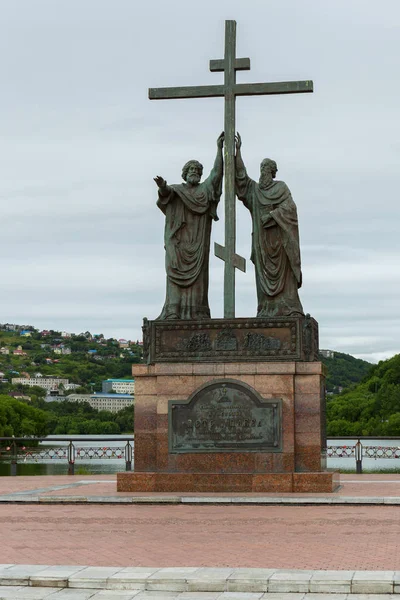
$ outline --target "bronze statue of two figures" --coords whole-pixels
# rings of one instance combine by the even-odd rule
[[[203,167],[198,161],[192,160],[185,164],[182,171],[183,184],[170,185],[160,176],[154,177],[158,188],[158,206],[165,216],[165,258],[167,281],[165,303],[158,320],[196,320],[211,319],[208,298],[210,239],[212,220],[218,220],[217,207],[222,193],[224,133],[217,139],[217,152],[213,168],[205,180],[201,181]],[[261,162],[259,182],[255,181],[248,176],[241,154],[241,139],[238,133],[235,139],[235,190],[238,198],[250,212],[252,220],[252,242],[251,259],[254,264],[257,294],[257,318],[290,317],[304,315],[298,292],[302,282],[297,211],[289,189],[284,182],[275,180],[277,169],[275,161],[266,158]]]

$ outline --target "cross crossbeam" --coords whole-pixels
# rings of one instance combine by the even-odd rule
[[[235,268],[245,271],[246,265],[244,258],[236,254],[236,226],[235,193],[235,105],[237,96],[289,94],[313,92],[313,82],[309,80],[304,81],[236,84],[236,70],[250,70],[250,58],[236,58],[236,21],[228,20],[225,24],[225,46],[224,59],[210,60],[210,72],[224,72],[224,85],[216,85],[158,88],[149,88],[149,96],[150,100],[218,97],[224,97],[224,130],[225,134],[224,151],[224,175],[225,185],[224,189],[225,209],[225,246],[215,243],[215,255],[225,262],[224,273],[224,318],[235,318]]]

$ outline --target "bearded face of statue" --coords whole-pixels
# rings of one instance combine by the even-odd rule
[[[186,179],[187,183],[191,184],[192,185],[198,185],[201,179],[201,173],[199,168],[195,164],[191,164],[187,172]]]

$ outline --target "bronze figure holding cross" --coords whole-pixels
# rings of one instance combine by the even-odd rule
[[[169,188],[168,195],[163,187],[166,182],[160,177],[155,178],[161,197],[169,199],[174,204],[172,212],[180,218],[175,222],[168,220],[166,209],[166,229],[167,305],[169,284],[172,276],[171,265],[178,277],[180,287],[185,298],[182,310],[179,299],[174,302],[176,309],[165,312],[165,307],[159,318],[184,319],[209,318],[207,311],[208,303],[204,299],[208,292],[208,266],[211,220],[216,217],[215,209],[222,191],[218,188],[222,179],[222,155],[219,162],[218,155],[211,176],[201,185],[200,178],[192,184],[185,174],[186,183]],[[235,105],[237,96],[303,93],[313,92],[313,81],[258,83],[236,84],[236,70],[250,70],[250,58],[236,58],[236,21],[225,21],[225,58],[210,61],[210,71],[224,71],[224,85],[160,88],[150,88],[149,99],[166,99],[224,97],[224,136],[218,138],[218,150],[224,146],[225,245],[215,244],[215,255],[224,261],[224,318],[235,318],[235,268],[245,271],[245,259],[236,253],[235,170]],[[285,314],[303,314],[296,290],[301,284],[300,259],[299,249],[293,250],[292,235],[298,240],[297,223],[286,229],[284,242],[279,231],[273,232],[274,227],[281,228],[281,224],[269,216],[271,232],[262,221],[256,221],[252,212],[253,228],[261,229],[267,237],[273,234],[279,239],[281,256],[286,261],[278,287],[280,296],[279,301],[268,304],[268,291],[273,289],[275,285],[267,285],[266,299],[260,311],[260,289],[265,287],[266,276],[263,272],[263,261],[255,263],[258,298],[258,316],[281,316]],[[185,243],[181,245],[179,237],[174,237],[175,227],[185,210],[199,216],[199,201],[202,206],[207,236],[203,238],[199,228],[199,220],[193,219],[193,225],[184,233]],[[268,212],[278,208],[278,199],[273,196],[279,187],[281,207],[286,207],[289,195],[291,199],[289,221],[295,213],[295,207],[287,187],[275,186],[271,197],[275,207],[269,207]],[[201,288],[203,296],[199,299],[195,293],[187,301],[188,289],[194,282],[193,277],[196,271],[203,282]],[[221,168],[221,180],[217,176],[218,184],[214,181],[211,193],[199,187],[195,194],[196,187],[209,183],[217,163]],[[186,261],[190,262],[191,276],[186,278]],[[201,252],[198,246],[201,239],[205,240],[205,251]],[[196,252],[201,257],[194,266],[193,256]],[[287,243],[291,246],[291,257],[286,253]],[[179,255],[179,265],[171,256],[171,252],[175,257]],[[176,191],[178,187],[185,192],[180,195]],[[288,304],[285,299],[289,292],[291,296]],[[175,298],[179,296],[179,289],[175,289]],[[236,180],[236,188],[241,185]],[[186,224],[181,218],[181,225]],[[273,182],[280,185],[284,182]],[[183,198],[188,195],[189,201]],[[271,218],[274,224],[271,228]]]

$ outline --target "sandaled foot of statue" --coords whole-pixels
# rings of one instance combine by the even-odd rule
[[[284,182],[275,180],[277,169],[276,161],[265,159],[261,162],[259,183],[248,176],[241,154],[241,137],[237,133],[236,138],[235,179],[237,196],[251,213],[253,226],[251,259],[255,266],[256,283],[258,304],[257,317],[274,317],[304,314],[298,293],[302,283],[297,210],[289,189]]]
[[[159,176],[154,178],[158,188],[158,198],[157,205],[165,216],[165,260],[167,280],[165,305],[158,319],[173,320],[177,319],[194,320],[211,318],[208,300],[210,240],[212,220],[218,220],[216,209],[222,193],[223,161],[222,150],[225,135],[221,133],[217,141],[217,153],[213,168],[207,179],[201,183],[203,167],[197,160],[191,160],[184,165],[182,172],[183,184],[168,185],[165,179]]]

